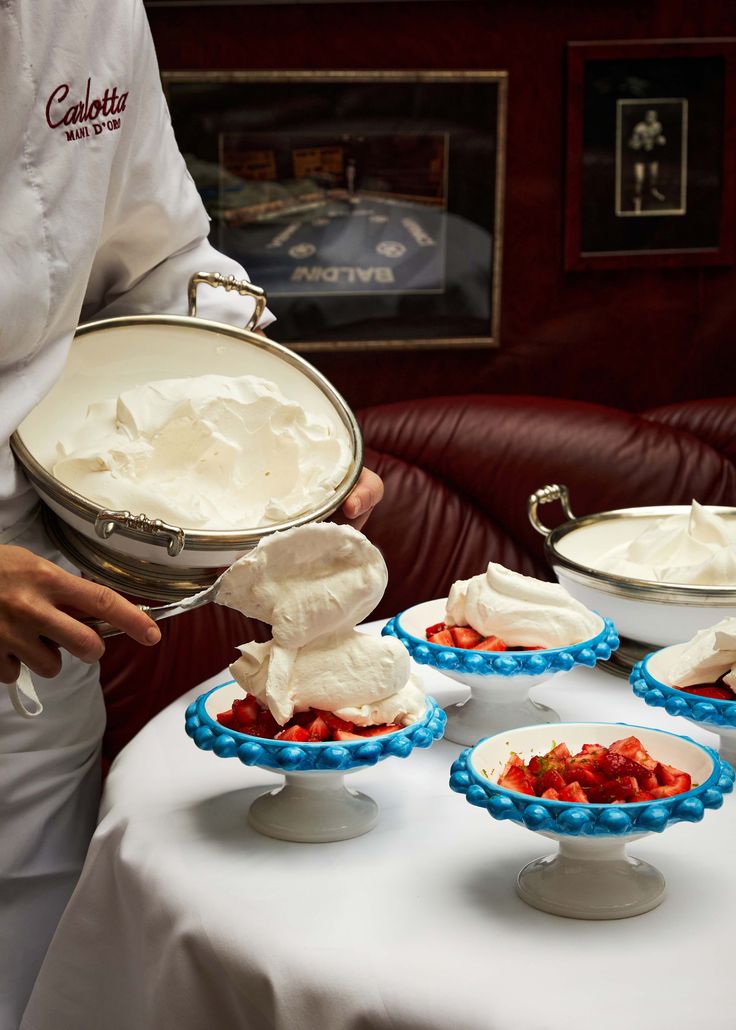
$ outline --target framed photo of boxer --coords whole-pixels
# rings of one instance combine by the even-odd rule
[[[264,288],[277,321],[274,338],[299,350],[498,346],[507,73],[503,72],[319,72],[164,72],[163,77],[177,139],[212,220],[211,242],[242,263],[253,281]]]
[[[591,268],[668,267],[733,263],[736,222],[736,40],[692,40],[688,41],[636,41],[601,43],[569,43],[567,54],[567,140],[565,186],[565,269],[571,270]]]

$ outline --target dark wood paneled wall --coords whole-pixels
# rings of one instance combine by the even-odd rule
[[[589,400],[634,409],[676,400],[736,393],[736,272],[735,268],[562,272],[565,44],[572,40],[595,40],[722,37],[736,35],[736,4],[730,0],[507,0],[478,3],[456,2],[153,7],[148,11],[162,69],[373,69],[507,69],[510,76],[501,335],[499,350],[314,355],[310,357],[355,406],[436,394],[483,392],[543,394]]]

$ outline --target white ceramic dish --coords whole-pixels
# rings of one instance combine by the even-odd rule
[[[284,774],[284,783],[275,790],[266,792],[254,801],[248,812],[248,821],[257,832],[274,838],[302,843],[321,843],[347,839],[364,834],[375,826],[379,813],[378,805],[372,798],[344,784],[345,776],[390,757],[407,758],[415,748],[427,748],[444,733],[445,715],[434,700],[428,696],[425,714],[414,723],[394,732],[354,741],[314,743],[298,743],[256,737],[226,728],[217,721],[217,715],[231,707],[234,699],[243,697],[243,690],[232,681],[201,695],[187,708],[185,726],[187,734],[201,750],[211,751],[220,758],[238,758],[244,765],[257,766]]]
[[[652,707],[663,707],[671,716],[681,716],[698,726],[718,735],[720,739],[718,751],[732,765],[736,764],[736,701],[723,700],[696,695],[677,689],[670,673],[673,663],[686,644],[678,644],[657,651],[647,656],[635,666],[631,673],[630,680],[634,693]]]
[[[566,723],[551,727],[535,726],[520,728],[496,735],[465,751],[452,767],[450,786],[472,805],[485,810],[495,819],[511,821],[558,842],[558,852],[531,862],[520,871],[516,887],[521,898],[531,906],[556,915],[582,919],[617,919],[641,914],[657,906],[665,898],[665,879],[656,868],[626,854],[627,845],[650,833],[661,832],[674,822],[700,822],[706,809],[721,807],[724,795],[733,789],[734,771],[716,752],[684,737],[651,728],[611,723]],[[579,804],[538,798],[503,788],[496,782],[512,751],[526,762],[534,755],[545,755],[554,745],[565,742],[574,755],[587,743],[609,744],[631,735],[638,737],[652,758],[690,773],[694,785],[691,790],[672,797],[630,804]]]
[[[670,645],[692,637],[698,631],[736,613],[736,586],[700,586],[681,584],[668,584],[617,576],[597,570],[595,565],[600,556],[615,546],[638,536],[649,526],[666,516],[688,514],[690,506],[668,506],[621,509],[577,518],[572,514],[567,487],[555,484],[540,489],[529,497],[527,504],[529,518],[535,529],[545,537],[545,554],[559,581],[571,595],[588,607],[612,619],[621,637],[655,647]],[[542,524],[537,513],[538,505],[559,500],[568,519],[552,531]],[[709,506],[709,510],[736,523],[736,508]]]
[[[557,673],[568,671],[578,664],[593,666],[599,661],[608,659],[619,643],[613,623],[598,616],[601,628],[594,638],[567,647],[534,651],[487,652],[439,645],[428,642],[425,635],[426,628],[444,620],[447,601],[443,598],[419,604],[398,615],[384,627],[383,634],[397,636],[417,663],[435,668],[454,680],[471,688],[470,698],[460,705],[451,707],[447,714],[446,738],[456,743],[467,745],[475,743],[479,738],[508,729],[533,723],[552,723],[560,720],[555,710],[529,699],[529,691]]]
[[[210,584],[220,571],[254,546],[263,535],[327,517],[339,508],[359,476],[364,456],[360,429],[347,404],[319,372],[292,351],[249,331],[190,317],[166,316],[135,316],[88,324],[77,330],[65,368],[58,382],[22,423],[10,441],[14,451],[50,512],[51,532],[59,546],[76,565],[95,578],[127,593],[172,602]],[[185,526],[166,526],[140,512],[109,512],[56,480],[52,472],[57,441],[79,426],[91,402],[118,396],[124,390],[161,379],[197,377],[204,374],[240,375],[251,374],[274,381],[287,398],[297,401],[309,411],[327,420],[353,453],[352,465],[332,497],[314,510],[280,524],[220,531],[192,530]]]

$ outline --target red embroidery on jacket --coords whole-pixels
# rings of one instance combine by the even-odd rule
[[[53,90],[48,99],[45,111],[47,124],[53,129],[64,127],[67,141],[91,136],[87,123],[91,123],[95,136],[106,129],[113,131],[120,128],[121,119],[115,116],[125,111],[128,92],[118,93],[118,86],[106,87],[102,95],[91,97],[91,78],[87,78],[84,98],[64,106],[70,92],[70,84],[62,83]],[[76,129],[65,128],[77,125]]]

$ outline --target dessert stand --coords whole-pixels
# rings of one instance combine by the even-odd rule
[[[414,606],[388,621],[382,633],[399,638],[417,664],[430,666],[471,688],[470,698],[461,705],[452,707],[447,714],[446,738],[458,744],[471,745],[483,737],[516,727],[537,723],[559,722],[556,711],[529,699],[529,691],[557,673],[568,671],[576,665],[594,666],[596,662],[608,659],[619,643],[615,628],[610,620],[600,617],[601,629],[592,639],[564,648],[523,651],[488,652],[432,644],[424,638],[425,628],[444,619],[447,599],[439,599]]]
[[[567,486],[552,483],[534,492],[527,500],[527,512],[530,523],[545,539],[545,555],[558,580],[568,593],[586,606],[612,619],[621,638],[621,649],[606,670],[627,677],[635,663],[651,650],[689,639],[698,631],[736,613],[736,587],[675,584],[635,579],[600,571],[594,566],[602,553],[636,537],[663,517],[688,514],[690,507],[678,505],[621,509],[578,517],[572,513]],[[560,502],[567,520],[552,530],[541,522],[537,507],[555,501]],[[710,510],[733,523],[736,519],[736,508],[708,506]]]
[[[655,867],[626,854],[626,845],[652,832],[659,833],[679,821],[700,822],[706,809],[717,809],[723,804],[723,795],[733,790],[734,770],[712,750],[684,737],[660,730],[623,724],[599,723],[566,723],[552,729],[539,726],[519,728],[492,737],[463,752],[451,768],[450,789],[464,795],[470,804],[487,811],[494,819],[511,821],[558,842],[558,852],[530,862],[517,876],[517,893],[528,905],[556,915],[581,919],[618,919],[641,914],[657,906],[665,896],[665,879]],[[580,804],[534,797],[506,789],[495,782],[513,750],[526,762],[534,754],[544,754],[556,743],[565,742],[574,754],[585,743],[609,744],[634,733],[654,758],[689,772],[696,786],[682,794],[653,801],[623,804]]]
[[[186,732],[199,748],[223,758],[237,758],[244,764],[284,773],[284,785],[259,797],[251,806],[247,820],[255,830],[267,836],[289,841],[317,843],[347,839],[366,833],[374,827],[378,818],[379,808],[373,799],[344,785],[344,776],[390,757],[407,758],[415,748],[426,748],[443,736],[445,715],[434,700],[428,696],[425,714],[416,722],[400,730],[358,741],[311,743],[298,743],[254,737],[225,727],[218,722],[215,715],[229,708],[234,698],[242,698],[244,692],[233,680],[199,696],[186,710]]]
[[[724,700],[693,695],[672,686],[669,671],[674,660],[686,644],[679,644],[652,653],[637,664],[632,671],[630,681],[634,693],[650,706],[664,708],[669,715],[683,717],[702,728],[717,734],[720,738],[718,753],[731,764],[736,764],[736,701]]]

